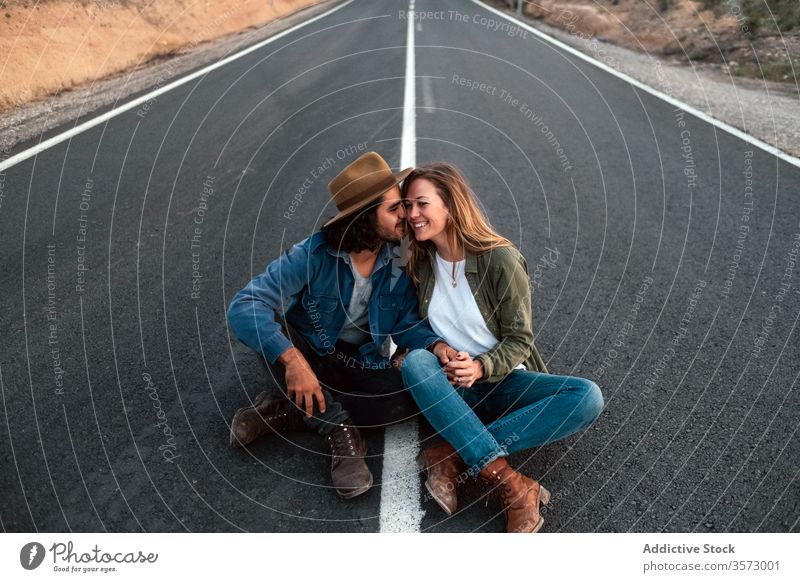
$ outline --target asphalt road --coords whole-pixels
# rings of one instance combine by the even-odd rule
[[[344,503],[330,487],[324,444],[313,434],[271,437],[243,451],[227,448],[228,423],[234,411],[268,383],[253,354],[229,335],[224,313],[231,296],[290,244],[309,235],[333,214],[325,184],[363,149],[379,150],[394,166],[400,163],[408,1],[360,1],[8,169],[1,176],[0,373],[3,413],[0,435],[0,524],[5,531],[378,531],[380,488]],[[464,170],[495,226],[521,247],[531,267],[536,341],[552,372],[587,376],[601,385],[607,406],[594,428],[556,444],[516,455],[514,462],[547,486],[555,497],[543,531],[797,532],[800,511],[798,424],[800,169],[668,104],[510,24],[473,2],[418,0],[416,36],[416,159],[420,163],[446,158]],[[437,505],[421,499],[424,531],[503,531],[496,505],[485,506],[477,484],[461,489],[461,511],[447,520]],[[372,431],[368,461],[378,482],[383,460],[383,431]],[[36,144],[18,144],[12,155]]]

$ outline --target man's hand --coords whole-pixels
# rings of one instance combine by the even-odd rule
[[[320,413],[324,413],[326,409],[325,399],[318,380],[307,361],[298,349],[293,347],[287,350],[278,358],[285,368],[285,379],[289,399],[294,401],[299,409],[305,409],[306,414],[309,418],[313,413],[314,399],[317,400]]]
[[[440,341],[434,344],[432,351],[439,359],[440,363],[445,367],[451,360],[455,359],[457,352],[454,348],[450,347],[446,342]]]
[[[392,367],[399,371],[401,370],[404,361],[409,352],[408,348],[398,348],[395,353],[392,357],[391,362]]]
[[[450,361],[445,367],[445,372],[451,384],[460,388],[470,388],[474,383],[482,378],[484,373],[483,367],[480,360],[473,360],[467,352],[462,351],[457,353],[455,358]]]

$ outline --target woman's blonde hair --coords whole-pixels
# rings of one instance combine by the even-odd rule
[[[454,253],[462,247],[466,253],[476,254],[500,247],[514,246],[509,240],[496,232],[488,221],[480,207],[475,195],[458,169],[449,163],[439,162],[415,168],[404,180],[401,191],[402,199],[406,198],[411,184],[418,179],[426,179],[434,185],[448,212],[448,220],[445,230],[448,244]],[[427,250],[433,243],[429,241],[417,241],[411,236],[407,270],[415,284],[419,283],[418,268],[427,255]]]

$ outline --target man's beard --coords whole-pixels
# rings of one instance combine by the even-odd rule
[[[382,242],[400,243],[402,239],[405,234],[405,228],[401,233],[396,229],[387,229],[379,225],[377,233]]]

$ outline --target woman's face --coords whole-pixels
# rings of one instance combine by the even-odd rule
[[[424,178],[418,178],[412,182],[408,190],[404,201],[409,228],[417,241],[432,240],[436,245],[438,241],[445,242],[445,228],[448,222],[448,211],[443,200],[437,191],[433,183]]]

